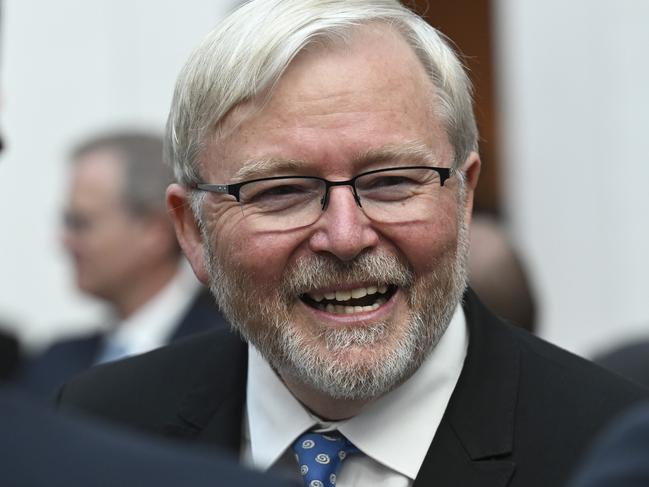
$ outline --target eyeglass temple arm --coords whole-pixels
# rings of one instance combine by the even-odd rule
[[[190,187],[192,189],[211,192],[215,193],[228,194],[234,196],[238,202],[239,201],[240,195],[240,190],[241,184],[234,184],[226,185],[220,184],[198,183],[192,183]]]

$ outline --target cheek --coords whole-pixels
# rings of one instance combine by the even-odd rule
[[[454,211],[444,215],[438,216],[426,222],[414,222],[410,224],[403,224],[385,233],[397,250],[406,260],[410,264],[417,275],[423,275],[436,270],[441,260],[453,257],[457,247],[457,224]]]
[[[231,227],[229,231],[223,231],[218,238],[216,249],[218,258],[235,272],[243,274],[251,281],[254,286],[261,288],[267,286],[273,287],[278,284],[282,277],[286,268],[294,257],[303,240],[302,236],[291,234],[265,233],[255,233],[248,231],[242,223],[235,228]]]

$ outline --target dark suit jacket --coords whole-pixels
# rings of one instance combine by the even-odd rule
[[[603,424],[632,401],[649,396],[648,392],[584,360],[545,342],[521,330],[504,324],[484,307],[470,290],[465,297],[464,309],[469,329],[469,346],[464,366],[443,418],[414,485],[442,487],[557,487],[563,485],[582,452]],[[64,387],[59,396],[60,408],[77,408],[150,432],[192,440],[239,451],[246,378],[247,348],[236,336],[221,332],[213,332],[142,356],[95,368]]]
[[[199,486],[212,487],[248,486],[287,487],[289,483],[245,470],[221,453],[207,449],[180,445],[164,440],[144,437],[130,432],[125,432],[81,418],[66,417],[37,406],[13,392],[0,390],[0,459],[1,485],[9,487],[87,487],[100,486],[111,487],[144,486],[158,487]]]
[[[51,398],[62,384],[74,376],[95,364],[103,342],[103,334],[95,333],[87,336],[66,340],[56,343],[41,354],[28,361],[18,375],[17,384],[26,390],[39,396]],[[220,313],[209,291],[205,287],[196,297],[186,313],[178,324],[170,339],[170,343],[198,332],[206,331],[212,328],[224,328],[229,326]]]
[[[649,485],[649,403],[645,403],[629,410],[604,433],[587,458],[571,486],[572,487],[645,487]]]

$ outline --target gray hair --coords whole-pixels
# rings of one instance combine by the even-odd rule
[[[122,191],[126,208],[133,214],[142,215],[160,213],[166,213],[165,202],[165,191],[167,187],[174,179],[171,169],[163,163],[163,142],[161,137],[149,133],[133,131],[124,131],[106,134],[99,134],[80,143],[71,153],[71,160],[75,161],[90,153],[104,150],[114,152],[116,156],[124,165],[124,183]]]
[[[398,31],[417,55],[436,89],[436,112],[441,118],[454,151],[454,167],[458,167],[472,151],[477,151],[478,135],[472,105],[472,87],[463,66],[447,40],[424,20],[395,0],[252,0],[235,11],[210,33],[193,53],[181,72],[177,82],[166,129],[165,158],[173,167],[178,182],[187,186],[200,181],[199,165],[209,137],[214,134],[226,116],[234,107],[263,93],[268,96],[294,58],[307,47],[319,42],[345,42],[354,29],[369,23],[384,23]]]

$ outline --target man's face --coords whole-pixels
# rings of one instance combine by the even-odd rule
[[[65,213],[64,246],[72,258],[78,287],[84,292],[112,302],[140,269],[146,253],[142,248],[145,230],[138,219],[134,217],[126,210],[122,197],[123,177],[123,166],[116,153],[106,150],[97,150],[84,155],[74,163],[68,202]]]
[[[313,225],[287,231],[261,231],[230,197],[208,194],[203,207],[204,225],[202,242],[180,237],[199,277],[208,280],[225,314],[262,353],[289,386],[298,384],[336,398],[363,399],[375,397],[396,386],[416,369],[444,331],[464,288],[464,242],[458,241],[471,206],[471,196],[480,164],[475,154],[468,162],[470,177],[462,198],[461,184],[455,176],[448,181],[426,214],[404,215],[401,223],[380,223],[369,219],[355,201],[349,186],[331,188],[328,206]],[[453,152],[443,128],[433,111],[433,87],[412,51],[401,38],[383,26],[359,30],[349,47],[315,49],[298,56],[282,78],[268,103],[256,107],[250,102],[231,113],[203,159],[202,176],[208,182],[231,182],[247,161],[272,160],[281,162],[269,175],[309,175],[344,181],[362,172],[398,165],[452,165]],[[366,158],[367,153],[411,152],[412,147],[424,148],[428,156]],[[350,291],[354,297],[367,293],[357,308],[346,309],[344,300]],[[316,306],[314,301],[334,294],[331,307]],[[248,173],[245,179],[257,177],[257,173]]]

